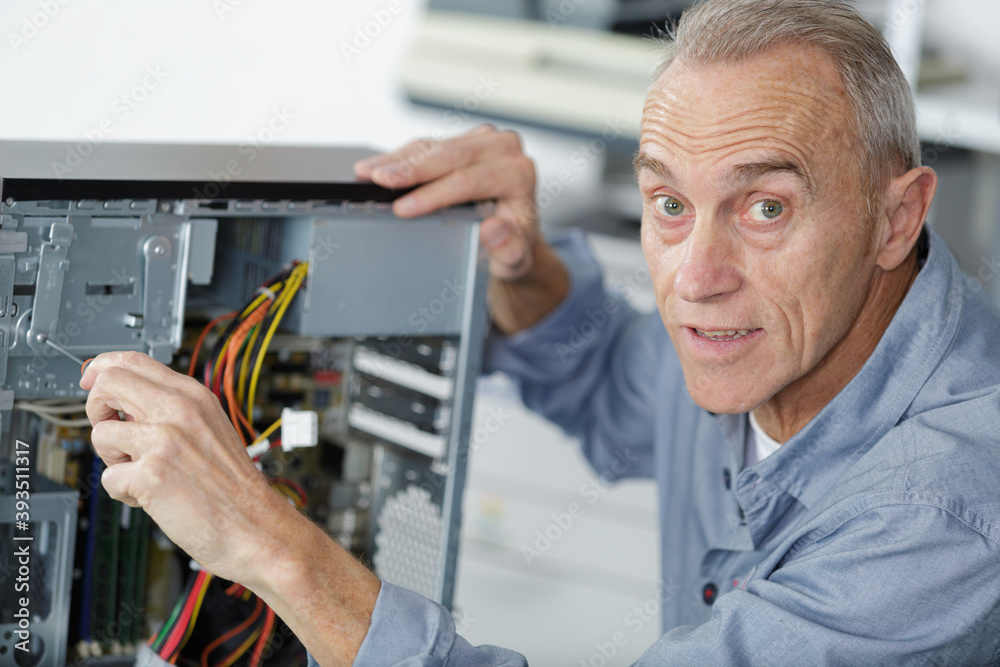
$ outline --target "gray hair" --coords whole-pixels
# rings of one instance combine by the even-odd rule
[[[678,25],[662,36],[665,58],[656,72],[657,79],[675,60],[694,66],[717,63],[746,61],[776,46],[797,43],[814,46],[830,57],[846,88],[849,103],[854,112],[853,129],[860,151],[857,157],[862,185],[867,186],[869,213],[874,215],[877,197],[890,179],[921,165],[921,151],[911,90],[887,43],[880,33],[848,4],[840,0],[707,0],[696,4],[684,12]]]

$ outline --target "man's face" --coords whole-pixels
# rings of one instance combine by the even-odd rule
[[[642,245],[651,273],[660,312],[680,358],[688,389],[695,402],[711,412],[734,413],[750,410],[771,399],[793,381],[814,376],[822,382],[824,357],[848,334],[864,303],[875,269],[874,253],[868,249],[871,229],[864,192],[857,180],[857,151],[849,123],[849,108],[841,81],[826,56],[807,46],[778,48],[743,64],[691,68],[676,62],[655,83],[644,110],[636,172],[644,202]]]

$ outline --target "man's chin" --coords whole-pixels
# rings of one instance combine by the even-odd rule
[[[721,388],[716,384],[706,384],[706,386],[692,387],[690,382],[687,386],[689,394],[696,405],[709,412],[717,414],[739,414],[749,412],[765,402],[768,398],[759,396],[757,391],[750,392],[741,391],[731,386]]]

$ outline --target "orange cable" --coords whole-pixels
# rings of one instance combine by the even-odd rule
[[[220,316],[210,321],[202,331],[195,346],[187,374],[193,378],[197,361],[201,348],[208,333],[221,321],[235,317],[240,313],[234,311]]]
[[[235,361],[241,347],[251,328],[259,324],[265,316],[272,302],[269,298],[263,302],[242,322],[229,340],[226,358],[223,387],[227,399],[232,422],[245,447],[248,443],[240,430],[240,423],[244,426],[252,438],[256,438],[256,432],[250,424],[236,401],[233,383],[234,377]]]
[[[275,621],[275,615],[271,607],[266,607],[266,615],[261,634],[254,649],[250,662],[250,667],[259,667],[262,656],[265,649],[270,643],[271,636]]]
[[[202,667],[208,667],[208,658],[213,650],[233,637],[238,635],[252,625],[260,614],[263,607],[263,601],[259,598],[252,614],[240,624],[228,632],[216,639],[205,647],[201,655],[201,663]]]

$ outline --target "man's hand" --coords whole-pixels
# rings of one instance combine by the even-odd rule
[[[523,154],[519,135],[484,124],[464,135],[444,141],[417,140],[394,152],[362,160],[354,166],[357,176],[388,188],[419,187],[396,201],[392,210],[401,217],[425,215],[443,207],[475,201],[496,200],[496,213],[482,222],[480,241],[489,253],[491,278],[490,299],[494,321],[501,330],[509,334],[534,324],[560,303],[568,290],[568,276],[561,262],[539,233],[535,197],[536,180],[533,162]]]
[[[176,373],[142,353],[104,353],[90,362],[79,384],[90,393],[86,410],[93,427],[92,439],[96,452],[108,464],[101,481],[111,496],[132,506],[142,507],[173,541],[206,569],[229,580],[246,578],[258,550],[267,539],[260,517],[286,504],[271,488],[253,464],[215,396],[195,379]],[[126,421],[119,421],[118,410],[124,414]]]
[[[258,594],[288,625],[322,664],[351,664],[366,634],[380,586],[378,579],[275,492],[253,464],[216,397],[203,385],[138,352],[102,353],[88,365],[79,385],[90,392],[86,412],[93,426],[92,443],[107,466],[101,482],[113,498],[144,509],[171,540],[214,575],[240,583]]]

